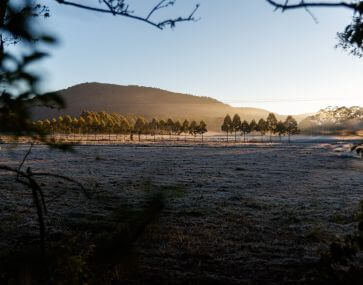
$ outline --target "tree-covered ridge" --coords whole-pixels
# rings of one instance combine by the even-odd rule
[[[132,140],[134,134],[138,136],[138,140],[141,141],[141,135],[150,135],[154,137],[157,135],[174,135],[189,134],[195,137],[198,135],[202,135],[207,132],[207,125],[203,120],[198,123],[193,119],[190,123],[186,118],[182,123],[178,120],[174,121],[170,118],[166,120],[158,120],[156,117],[149,121],[140,116],[126,116],[116,113],[98,112],[84,111],[78,118],[67,115],[56,118],[43,120],[33,121],[33,127],[39,131],[48,134],[55,134],[59,133],[64,134],[113,134],[130,135]]]
[[[314,122],[319,125],[327,123],[337,124],[342,124],[350,120],[356,120],[363,121],[363,108],[358,106],[348,107],[343,106],[341,107],[333,107],[329,106],[329,107],[320,110],[319,112],[312,116],[307,117],[306,120],[309,120]]]
[[[328,107],[319,111],[319,112],[312,116],[305,118],[300,124],[300,128],[305,132],[310,133],[329,134],[333,134],[343,132],[356,133],[363,130],[363,108],[358,106],[348,107],[342,106],[344,107]]]

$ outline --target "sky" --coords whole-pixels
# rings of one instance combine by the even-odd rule
[[[57,90],[85,82],[95,82],[156,87],[171,91],[212,97],[233,106],[255,107],[262,108],[281,114],[294,114],[315,112],[327,106],[344,105],[348,106],[359,105],[363,106],[363,97],[361,83],[363,72],[363,60],[352,56],[341,50],[335,48],[337,41],[336,33],[342,31],[350,23],[352,16],[351,11],[340,9],[318,9],[312,10],[319,21],[318,25],[304,10],[285,12],[274,12],[272,7],[264,0],[178,0],[174,6],[155,15],[155,19],[162,19],[172,16],[187,15],[197,3],[201,4],[196,16],[201,19],[194,23],[181,23],[174,28],[161,31],[145,23],[121,17],[100,14],[59,5],[50,0],[51,17],[41,22],[44,28],[59,38],[59,44],[51,50],[52,56],[42,62],[40,69],[44,75],[44,88],[48,90]],[[136,14],[144,15],[158,0],[129,0],[128,2]],[[97,4],[98,0],[77,0],[81,3]]]

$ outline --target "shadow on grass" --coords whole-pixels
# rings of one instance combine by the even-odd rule
[[[121,203],[108,216],[82,216],[70,219],[66,231],[48,236],[46,252],[43,256],[36,241],[24,240],[21,247],[0,253],[0,284],[111,284],[115,280],[127,280],[128,274],[132,274],[133,269],[137,267],[137,259],[134,253],[135,244],[144,233],[148,225],[155,222],[162,211],[165,203],[165,189],[157,189],[153,186],[154,191],[150,192],[142,208],[132,208]]]

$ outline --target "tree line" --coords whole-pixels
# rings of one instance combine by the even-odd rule
[[[34,121],[33,124],[34,129],[45,134],[94,134],[96,137],[98,134],[119,135],[130,136],[130,140],[133,140],[133,136],[137,135],[139,142],[142,135],[150,135],[155,139],[156,135],[161,136],[168,135],[170,139],[172,135],[178,136],[184,135],[186,140],[187,135],[191,135],[195,138],[200,134],[203,142],[204,134],[208,131],[207,125],[203,119],[198,123],[194,120],[190,121],[186,119],[183,121],[168,119],[164,120],[155,118],[149,121],[141,116],[130,116],[126,117],[118,113],[96,112],[84,111],[78,118],[67,115],[56,118],[43,120]],[[290,136],[299,133],[298,125],[296,121],[292,116],[288,116],[285,121],[278,121],[273,113],[270,113],[266,119],[261,118],[257,123],[255,120],[249,122],[242,120],[237,113],[231,118],[229,114],[226,115],[221,126],[221,130],[227,134],[227,142],[229,142],[229,136],[234,134],[235,141],[237,141],[237,134],[243,136],[245,143],[247,134],[255,132],[260,133],[262,142],[264,136],[268,133],[270,137],[270,143],[272,140],[272,136],[277,134],[280,138],[287,134],[290,142]]]
[[[244,136],[244,142],[246,142],[246,135],[253,132],[258,132],[261,136],[261,141],[263,140],[263,136],[268,132],[270,137],[270,142],[272,142],[272,135],[277,133],[281,141],[281,136],[288,135],[289,143],[291,135],[298,134],[299,132],[297,121],[291,116],[287,116],[286,121],[278,121],[276,117],[273,113],[270,113],[265,121],[262,117],[257,124],[255,120],[248,122],[245,120],[241,121],[240,115],[235,114],[232,119],[228,113],[225,117],[223,123],[220,129],[227,134],[227,143],[229,140],[229,135],[234,133],[235,142],[237,139],[237,132]]]
[[[83,111],[79,118],[78,118],[67,115],[56,118],[43,120],[34,121],[33,126],[37,131],[47,134],[55,134],[59,133],[64,134],[107,134],[110,136],[113,134],[129,135],[131,140],[133,140],[133,136],[137,134],[139,142],[141,139],[141,135],[150,135],[154,137],[154,141],[156,135],[167,135],[171,138],[172,135],[179,135],[184,134],[185,138],[189,134],[195,137],[201,135],[203,141],[203,136],[207,131],[207,125],[203,120],[198,123],[194,120],[189,122],[186,118],[182,123],[178,120],[174,121],[170,118],[166,120],[159,120],[155,117],[150,121],[140,116],[134,116],[126,117],[117,113],[97,112]]]

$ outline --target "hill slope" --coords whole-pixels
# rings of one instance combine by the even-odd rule
[[[62,110],[54,110],[46,108],[37,108],[33,114],[34,119],[42,119],[55,117],[67,114],[73,116],[79,116],[83,110],[96,111],[116,112],[124,115],[131,114],[143,116],[148,119],[155,117],[160,119],[170,117],[176,119],[190,118],[198,120],[204,119],[210,122],[217,119],[220,121],[228,112],[231,116],[237,113],[244,119],[248,120],[266,118],[269,112],[267,110],[255,108],[235,108],[209,97],[203,97],[171,92],[155,88],[136,86],[122,86],[110,84],[94,83],[84,83],[67,88],[58,92],[65,100],[67,104],[67,108]],[[285,116],[276,116],[282,119]]]
[[[307,133],[346,134],[360,133],[363,129],[363,107],[356,106],[348,108],[344,106],[342,107],[328,107],[321,110],[312,116],[309,116],[302,120],[299,126],[302,131]]]

